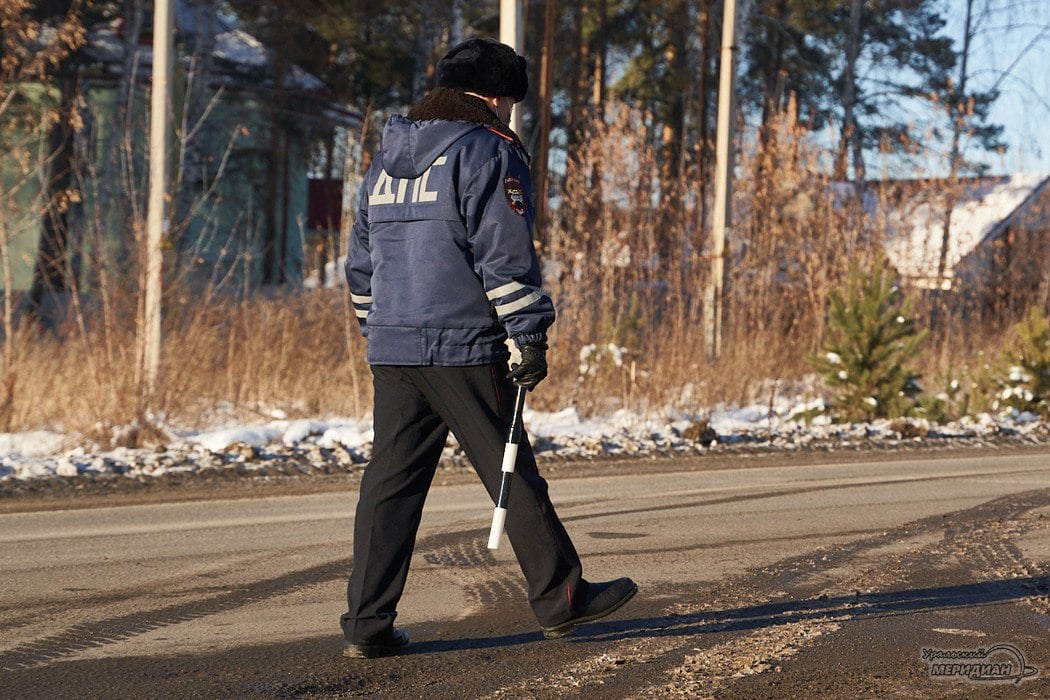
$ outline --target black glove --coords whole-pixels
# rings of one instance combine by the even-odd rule
[[[535,388],[548,374],[548,367],[545,356],[548,347],[547,343],[537,342],[524,344],[520,349],[521,355],[521,362],[512,366],[508,376],[515,384],[528,390]]]

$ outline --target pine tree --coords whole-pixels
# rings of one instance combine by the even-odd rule
[[[1003,358],[1004,369],[997,381],[1000,391],[998,402],[1001,407],[1038,414],[1045,419],[1050,417],[1050,319],[1037,307],[1032,307],[1024,319],[1011,328]]]
[[[821,352],[809,357],[810,365],[822,375],[826,384],[834,393],[828,411],[834,419],[849,422],[867,421],[876,418],[896,418],[908,415],[913,411],[919,391],[918,376],[905,366],[917,353],[928,332],[918,330],[911,315],[910,300],[904,299],[881,262],[877,261],[870,270],[862,270],[856,265],[852,265],[845,297],[838,291],[831,292],[826,341]]]

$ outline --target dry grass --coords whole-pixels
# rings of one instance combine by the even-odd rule
[[[165,377],[163,403],[178,413],[187,406],[203,409],[221,403],[248,409],[279,409],[294,417],[359,414],[370,404],[370,379],[364,357],[364,345],[353,320],[353,333],[347,334],[345,300],[335,291],[318,291],[269,299],[257,298],[215,303],[205,309],[183,303],[166,340],[162,371]]]
[[[888,222],[875,219],[827,177],[832,154],[812,143],[790,110],[780,116],[757,142],[742,150],[735,190],[724,344],[716,361],[704,353],[701,300],[708,273],[706,241],[697,224],[695,180],[689,172],[680,182],[662,182],[653,143],[642,117],[623,107],[614,121],[596,128],[569,165],[561,204],[548,235],[546,257],[557,262],[548,282],[559,304],[560,319],[552,335],[555,378],[532,404],[552,409],[571,403],[585,412],[674,406],[698,414],[719,403],[768,402],[774,392],[810,384],[806,355],[821,347],[829,292],[844,287],[851,262],[870,263],[880,250]],[[1010,293],[993,293],[994,308],[960,308],[957,297],[923,295],[907,288],[923,326],[933,329],[917,368],[932,393],[964,370],[974,371],[999,353],[1002,331],[1019,318],[1030,304],[1045,303],[1045,290],[1023,291],[1030,277],[1000,280]],[[622,364],[606,353],[604,363],[595,373],[580,377],[577,365],[581,348],[612,343],[627,350]],[[878,211],[893,210],[892,202],[882,202]],[[942,182],[928,187],[952,187]]]
[[[858,207],[833,197],[826,171],[828,155],[810,143],[789,112],[754,146],[743,150],[736,188],[723,354],[715,361],[706,356],[701,330],[703,289],[708,275],[707,229],[698,223],[696,178],[690,173],[671,183],[663,177],[643,117],[624,107],[612,121],[598,126],[570,163],[549,230],[542,232],[547,285],[559,308],[559,319],[551,334],[551,377],[530,398],[533,408],[556,411],[571,405],[585,413],[672,407],[700,414],[719,403],[768,402],[774,392],[803,381],[810,372],[805,355],[821,346],[828,292],[842,285],[852,260],[870,261],[880,244],[878,222],[868,221]],[[208,300],[176,289],[167,291],[160,390],[145,409],[135,371],[137,293],[115,291],[104,312],[81,309],[54,335],[18,328],[8,335],[0,397],[0,430],[22,430],[49,427],[105,436],[120,426],[155,423],[198,428],[218,419],[269,418],[275,408],[292,417],[365,415],[371,409],[371,383],[361,339],[341,291],[308,291],[279,296]],[[939,319],[918,369],[931,383],[965,367],[974,368],[997,351],[1001,331],[1023,311],[1000,310],[990,316],[964,318],[938,300],[917,299],[920,319]],[[582,372],[581,354],[591,353]]]
[[[549,281],[562,313],[553,337],[559,377],[576,385],[546,392],[551,407],[567,394],[584,411],[672,405],[695,412],[717,403],[768,399],[767,378],[797,379],[808,371],[803,358],[821,339],[826,293],[844,279],[851,258],[870,255],[870,242],[862,239],[859,216],[834,208],[816,152],[805,150],[802,130],[787,116],[771,135],[766,148],[745,152],[741,170],[751,175],[737,180],[735,227],[730,233],[731,257],[723,350],[717,361],[707,357],[701,329],[703,291],[709,272],[707,242],[697,223],[695,178],[688,175],[679,182],[662,182],[654,152],[637,115],[623,108],[614,122],[596,131],[569,167],[563,206],[559,209],[548,255],[559,262],[559,274]],[[593,343],[626,347],[628,361],[618,368],[611,360],[595,375],[579,378],[574,361],[580,349]]]
[[[199,427],[220,418],[246,420],[268,418],[277,409],[292,417],[362,414],[370,404],[370,382],[360,337],[346,334],[345,303],[338,292],[320,291],[272,299],[252,298],[195,305],[188,299],[172,300],[166,310],[160,389],[147,408],[141,404],[135,369],[136,332],[133,313],[118,313],[120,320],[108,326],[90,318],[81,326],[74,324],[51,335],[24,328],[17,330],[8,364],[12,385],[5,405],[0,406],[6,431],[44,427],[59,428],[104,438],[128,425],[168,424],[178,427]]]

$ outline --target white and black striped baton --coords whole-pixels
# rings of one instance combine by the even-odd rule
[[[488,543],[488,548],[493,550],[498,549],[505,524],[511,484],[516,462],[518,450],[522,432],[522,415],[526,392],[526,388],[518,387],[510,426],[502,462],[502,478],[499,496],[494,510]]]

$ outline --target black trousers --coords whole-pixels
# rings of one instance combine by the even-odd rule
[[[374,451],[362,479],[354,529],[354,564],[348,584],[348,611],[340,618],[345,636],[349,642],[364,643],[386,632],[392,626],[405,584],[424,503],[449,431],[453,432],[495,503],[500,487],[502,458],[516,391],[504,364],[466,367],[441,367],[373,366],[374,398]],[[579,557],[549,498],[547,483],[539,474],[529,439],[523,435],[518,453],[508,507],[506,532],[527,583],[529,603],[541,626],[553,626],[571,618],[577,592],[586,593]]]

